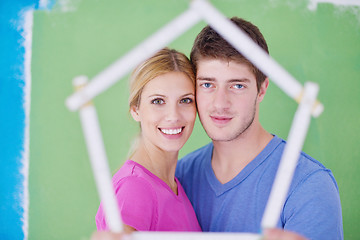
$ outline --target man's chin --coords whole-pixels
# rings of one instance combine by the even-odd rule
[[[233,133],[225,134],[218,134],[220,133],[208,134],[208,135],[212,141],[223,142],[229,142],[236,139],[238,136],[232,132]]]

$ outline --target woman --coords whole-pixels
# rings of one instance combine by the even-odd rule
[[[134,120],[140,123],[141,131],[138,144],[133,154],[113,177],[113,182],[122,220],[124,221],[124,232],[141,231],[201,231],[191,204],[179,182],[175,177],[175,168],[177,163],[179,151],[188,139],[193,129],[196,116],[195,95],[195,76],[188,58],[184,54],[165,48],[136,68],[132,74],[130,84],[130,95],[129,100],[130,112]],[[104,213],[101,204],[95,219],[98,230],[107,230]]]

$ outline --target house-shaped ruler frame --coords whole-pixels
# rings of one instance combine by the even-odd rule
[[[81,122],[98,192],[103,205],[107,222],[111,231],[122,232],[122,225],[111,181],[111,177],[101,133],[95,108],[91,103],[91,99],[109,88],[139,64],[167,45],[201,20],[206,22],[273,81],[281,89],[291,98],[297,101],[299,105],[294,117],[287,141],[273,185],[262,220],[260,232],[264,229],[275,227],[279,219],[284,202],[293,177],[297,162],[300,153],[310,124],[311,116],[317,117],[323,112],[323,105],[316,100],[318,85],[308,81],[304,87],[234,24],[206,0],[192,0],[188,9],[123,56],[97,75],[87,84],[87,76],[81,76],[75,77],[73,83],[78,91],[66,100],[67,107],[72,111],[79,110]],[[199,240],[222,239],[226,240],[235,239],[261,239],[261,234],[245,233],[205,233],[163,232],[136,232],[130,235],[128,239],[177,239],[186,240],[193,239]]]

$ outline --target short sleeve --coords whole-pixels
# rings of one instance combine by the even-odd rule
[[[156,225],[157,221],[157,201],[155,193],[150,183],[143,178],[134,176],[130,176],[122,179],[115,185],[115,194],[121,216],[123,223],[132,227],[139,231],[149,231]],[[98,230],[108,230],[107,227],[103,212],[102,205],[100,205],[99,210],[96,216],[96,222]]]
[[[322,170],[318,170],[310,175],[300,183],[298,185],[290,195],[285,205],[282,218],[285,223],[284,228],[285,229],[300,233],[310,239],[343,239],[343,234],[342,219],[340,199],[336,183],[333,178],[330,172]]]

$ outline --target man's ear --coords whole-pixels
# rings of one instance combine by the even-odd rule
[[[130,112],[132,116],[135,121],[140,122],[140,118],[138,110],[138,107],[136,106],[131,106],[130,108]]]
[[[264,82],[261,84],[258,95],[258,102],[261,102],[262,101],[264,97],[266,92],[269,85],[269,79],[267,78],[265,78]]]

